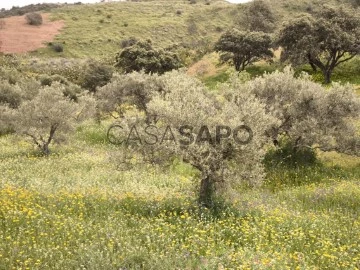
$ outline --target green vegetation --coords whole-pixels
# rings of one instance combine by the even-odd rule
[[[324,83],[331,83],[331,78],[334,68],[360,54],[358,42],[360,38],[360,20],[355,9],[348,9],[344,7],[337,8],[324,6],[321,11],[311,15],[305,15],[290,21],[281,30],[278,39],[276,43],[283,48],[282,55],[282,60],[287,60],[296,65],[305,63],[309,63],[315,72],[319,68],[324,76]]]
[[[322,85],[324,75],[305,61],[293,70],[280,61],[281,49],[275,50],[268,39],[262,49],[275,57],[256,60],[240,72],[227,63],[221,62],[221,56],[213,50],[216,42],[235,26],[242,33],[251,29],[277,33],[283,22],[303,12],[316,13],[325,0],[308,1],[284,0],[258,1],[244,5],[233,5],[223,1],[198,0],[184,1],[147,1],[143,0],[85,5],[63,5],[51,11],[50,18],[65,20],[65,28],[48,46],[26,55],[0,55],[0,269],[272,269],[358,269],[360,264],[360,57],[356,56],[333,69],[331,85]],[[242,145],[231,140],[226,126],[221,128],[221,140],[213,136],[219,124],[234,128],[242,124],[251,127],[253,139]],[[157,129],[161,144],[139,144],[135,136],[153,135],[141,129],[147,125]],[[181,61],[185,68],[169,72],[173,67],[165,54],[175,55]],[[134,124],[139,128],[128,146],[114,144],[131,134]],[[328,0],[330,5],[338,2],[356,4],[356,0]],[[150,38],[152,46],[137,46]],[[122,51],[131,54],[124,65]],[[0,17],[18,10],[14,8],[8,12],[0,11]],[[195,144],[187,143],[190,138],[200,139]],[[162,133],[169,125],[173,134]],[[256,44],[252,42],[250,55]],[[263,33],[252,33],[257,37]]]
[[[121,70],[126,73],[130,73],[134,71],[142,71],[142,70],[146,73],[155,73],[162,74],[171,70],[180,68],[181,66],[180,60],[177,54],[172,52],[168,50],[158,49],[154,48],[151,41],[149,40],[147,41],[137,41],[135,44],[128,46],[120,51],[116,56],[116,62],[115,66]]]
[[[346,167],[327,165],[317,168],[284,170],[280,168],[273,168],[268,174],[268,185],[260,189],[247,189],[239,190],[232,205],[219,205],[215,211],[198,210],[193,199],[193,187],[194,173],[175,163],[173,169],[165,171],[155,166],[138,166],[126,171],[118,171],[115,163],[109,162],[108,152],[120,150],[106,143],[93,143],[94,134],[103,134],[107,127],[89,124],[82,127],[76,137],[71,139],[68,145],[54,150],[54,154],[45,159],[32,154],[32,146],[23,141],[13,144],[11,137],[0,137],[0,210],[1,215],[0,268],[60,269],[77,268],[99,269],[104,267],[108,269],[131,268],[157,269],[182,268],[245,268],[274,269],[303,267],[310,268],[356,269],[360,260],[358,249],[360,236],[359,211],[360,192],[358,183],[360,175],[360,160],[348,157],[340,157]],[[339,159],[331,156],[324,160],[339,163]]]
[[[221,54],[220,58],[222,62],[231,62],[235,67],[235,71],[243,71],[247,66],[252,64],[257,61],[262,60],[269,60],[273,58],[273,53],[270,49],[272,42],[270,36],[261,32],[250,32],[240,31],[236,29],[232,29],[223,34],[220,38],[215,45],[215,50],[222,53]]]
[[[51,16],[52,20],[65,20],[66,27],[56,39],[57,43],[65,40],[67,49],[64,55],[68,57],[84,57],[105,58],[112,57],[118,52],[121,41],[130,37],[135,37],[142,40],[151,40],[156,41],[155,46],[166,47],[176,44],[180,44],[195,48],[208,40],[216,41],[221,33],[215,30],[219,27],[227,29],[231,26],[235,17],[239,14],[232,4],[221,1],[214,2],[210,5],[199,4],[193,5],[180,1],[165,1],[161,2],[151,1],[142,1],[140,2],[123,2],[92,5],[66,6],[52,10]],[[51,55],[48,49],[41,49],[38,54],[45,55]],[[178,9],[182,11],[181,17],[177,13]],[[81,28],[81,35],[78,34]],[[103,19],[103,23],[98,22]]]

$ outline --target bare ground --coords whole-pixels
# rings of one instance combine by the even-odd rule
[[[0,52],[7,53],[21,53],[33,51],[39,48],[46,46],[45,42],[49,42],[53,40],[56,35],[60,32],[64,25],[64,21],[49,21],[49,14],[42,14],[43,18],[43,24],[39,26],[32,26],[27,24],[24,16],[16,16],[3,19],[1,20],[5,21],[5,25],[0,30]]]

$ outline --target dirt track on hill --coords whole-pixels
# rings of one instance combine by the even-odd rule
[[[42,14],[43,18],[43,24],[39,26],[32,26],[27,24],[24,16],[17,16],[1,19],[5,21],[5,25],[0,31],[0,52],[7,53],[21,53],[33,51],[41,47],[45,47],[46,46],[45,42],[49,42],[53,40],[56,35],[60,32],[64,25],[64,21],[50,21],[47,14]]]

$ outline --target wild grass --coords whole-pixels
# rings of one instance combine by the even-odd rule
[[[346,82],[351,83],[355,85],[360,85],[360,57],[358,56],[344,63],[343,63],[334,69],[334,71],[332,75],[332,82],[348,83]],[[322,84],[324,79],[322,74],[320,71],[314,72],[313,72],[309,66],[305,66],[301,68],[298,69],[304,71],[312,75],[313,80]]]
[[[228,29],[233,23],[235,17],[239,15],[236,6],[223,1],[217,1],[208,6],[200,2],[192,6],[188,1],[151,1],[129,2],[131,1],[89,5],[78,5],[66,6],[52,10],[51,16],[52,20],[64,20],[66,26],[56,38],[55,42],[63,43],[64,51],[60,56],[65,57],[77,57],[108,58],[115,55],[120,49],[121,40],[131,37],[135,37],[139,39],[151,39],[155,46],[166,47],[175,44],[181,44],[194,47],[207,40],[216,41],[221,34],[218,29]],[[59,56],[49,48],[40,49],[34,54],[45,56]],[[181,10],[181,15],[177,14],[177,10]]]
[[[0,138],[0,269],[232,269],[357,269],[360,265],[359,249],[360,229],[360,159],[333,153],[320,153],[321,164],[314,167],[286,169],[278,167],[269,171],[265,186],[255,189],[240,189],[233,201],[219,204],[213,211],[198,208],[195,199],[196,195],[194,185],[198,180],[195,171],[178,161],[168,168],[146,165],[136,166],[127,171],[118,170],[110,154],[121,150],[104,140],[107,123],[100,125],[88,123],[78,129],[69,144],[53,148],[53,154],[46,158],[38,156],[31,145],[10,135]]]

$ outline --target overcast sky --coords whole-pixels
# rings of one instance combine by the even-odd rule
[[[77,2],[88,3],[93,3],[100,2],[100,0],[0,0],[0,8],[4,8],[9,9],[13,6],[22,6],[32,4],[40,3],[44,2],[49,3],[66,3],[64,2],[71,3]],[[252,1],[250,0],[228,0],[229,2],[236,3],[242,3]]]

